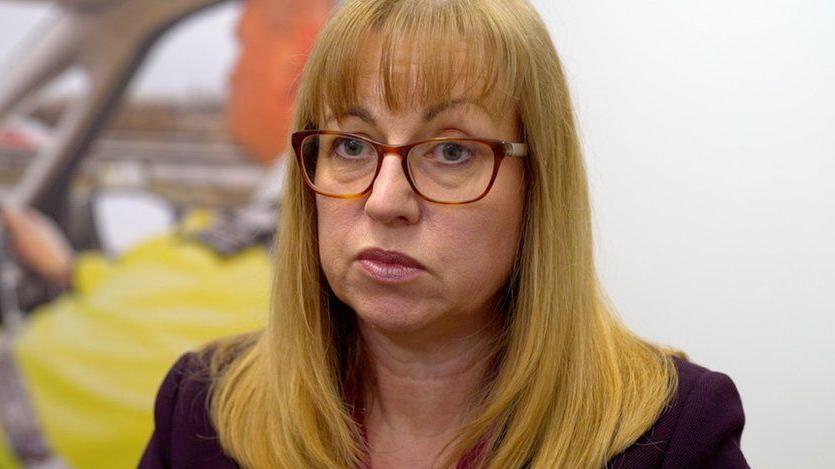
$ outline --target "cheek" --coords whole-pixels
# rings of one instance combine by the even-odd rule
[[[524,202],[524,194],[517,189],[521,186],[514,182],[518,178],[509,178],[511,183],[497,185],[491,195],[496,196],[486,200],[487,204],[479,211],[480,216],[474,219],[474,227],[477,231],[472,235],[481,242],[471,244],[478,247],[478,251],[468,250],[471,269],[477,269],[484,282],[480,287],[498,289],[504,284],[512,269],[515,261],[520,240],[523,220]]]
[[[343,220],[345,216],[341,211],[331,204],[317,202],[317,216],[319,251],[322,268],[328,278],[338,274],[340,267],[340,261],[343,257],[342,253],[346,248],[343,242],[347,239],[345,231],[350,224]]]
[[[497,211],[480,218],[476,218],[476,224],[469,240],[462,240],[459,250],[462,255],[463,266],[475,276],[475,281],[490,279],[490,283],[502,282],[509,272],[516,251],[518,223],[514,223],[515,217],[509,212],[500,217],[496,217]]]
[[[481,303],[490,299],[505,283],[513,267],[518,246],[522,212],[521,203],[497,204],[489,203],[467,213],[450,213],[450,219],[445,222],[446,228],[437,238],[448,241],[436,247],[439,263],[444,268],[446,283],[450,292],[465,301],[476,300]],[[462,207],[453,207],[454,210],[467,210]]]
[[[359,218],[362,214],[362,206],[345,200],[329,199],[317,196],[317,202],[318,248],[322,270],[335,291],[341,290],[340,285],[345,285],[345,278],[351,262],[358,240],[361,236]]]

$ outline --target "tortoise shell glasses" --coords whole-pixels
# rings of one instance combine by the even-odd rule
[[[493,139],[448,137],[433,138],[401,145],[387,145],[356,134],[327,130],[307,130],[294,133],[292,137],[292,145],[306,184],[315,193],[332,198],[351,199],[360,198],[371,192],[375,180],[382,166],[383,156],[393,154],[400,156],[403,171],[413,191],[421,197],[435,203],[453,205],[475,202],[484,197],[492,187],[504,158],[528,156],[528,146],[523,143],[516,143]]]

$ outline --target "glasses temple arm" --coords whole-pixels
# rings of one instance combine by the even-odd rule
[[[505,144],[506,148],[505,152],[505,156],[510,157],[523,157],[528,155],[528,145],[524,143],[509,143],[509,142]]]

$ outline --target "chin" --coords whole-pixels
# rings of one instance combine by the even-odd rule
[[[436,320],[438,315],[426,310],[420,306],[408,302],[393,300],[370,300],[366,300],[352,307],[360,321],[366,325],[385,332],[395,334],[402,334],[420,331]]]

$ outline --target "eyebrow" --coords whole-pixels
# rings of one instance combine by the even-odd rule
[[[342,117],[353,116],[357,117],[369,124],[376,126],[376,121],[370,111],[364,108],[360,107],[352,107],[346,111]]]
[[[436,104],[430,107],[424,112],[423,117],[424,122],[430,121],[442,112],[448,109],[465,104],[471,104],[472,100],[461,98]],[[371,125],[376,125],[377,123],[370,111],[362,107],[351,107],[341,117],[353,116],[358,118]],[[332,119],[332,117],[326,120]]]
[[[426,123],[431,120],[439,114],[444,111],[453,107],[459,106],[463,104],[468,104],[472,102],[468,99],[462,98],[444,102],[436,104],[428,108],[425,112],[423,118]]]

